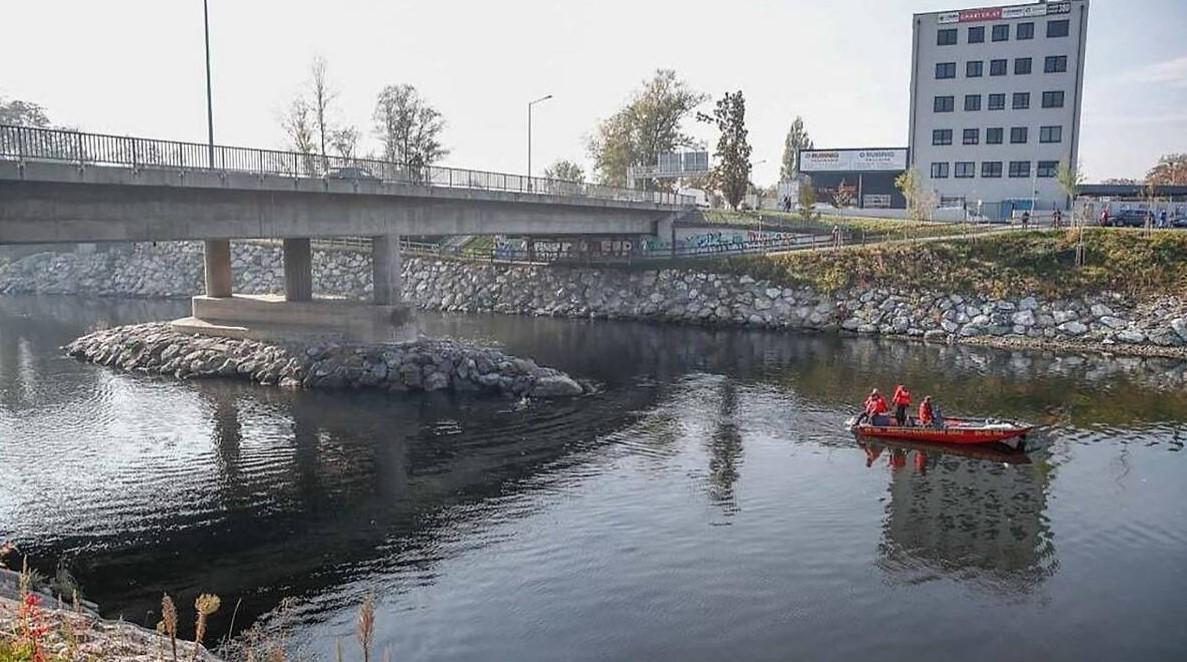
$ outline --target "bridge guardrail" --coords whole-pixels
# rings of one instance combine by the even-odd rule
[[[334,177],[337,170],[343,168],[361,168],[383,181],[427,186],[500,191],[689,207],[695,204],[694,197],[659,191],[648,191],[523,175],[382,160],[265,149],[215,145],[213,149],[207,144],[0,124],[0,159],[16,159],[22,161],[52,161],[138,168],[165,168],[187,170],[209,170],[300,177]]]

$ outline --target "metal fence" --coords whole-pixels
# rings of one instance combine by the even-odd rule
[[[60,161],[93,165],[190,170],[207,170],[300,177],[370,180],[426,186],[500,191],[689,207],[695,203],[695,198],[662,191],[648,191],[514,174],[308,153],[205,144],[8,125],[0,125],[0,159],[27,161]]]

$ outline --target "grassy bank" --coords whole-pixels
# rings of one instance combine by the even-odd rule
[[[761,222],[764,226],[789,225],[795,228],[828,232],[835,226],[852,233],[889,234],[901,234],[905,238],[947,236],[968,233],[968,227],[963,224],[920,221],[901,219],[890,219],[837,216],[823,216],[809,220],[796,213],[765,210],[760,213],[751,211],[705,210],[703,214],[706,221],[741,225],[750,228],[758,226]]]
[[[712,268],[788,285],[808,284],[827,292],[854,286],[918,287],[948,292],[1006,296],[1038,295],[1060,297],[1110,290],[1135,296],[1187,293],[1187,232],[1158,232],[1147,238],[1138,230],[1094,229],[1084,231],[1085,267],[1075,267],[1076,231],[1009,232],[971,239],[940,240],[923,243],[857,247],[834,251],[731,258],[718,261]]]

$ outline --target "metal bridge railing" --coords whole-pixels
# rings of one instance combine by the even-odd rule
[[[693,206],[694,197],[665,192],[639,190],[515,174],[276,150],[214,145],[212,162],[208,144],[100,134],[0,124],[0,159],[27,161],[54,161],[111,166],[240,172],[297,177],[366,179],[372,176],[383,181],[427,186],[512,192],[677,206]],[[344,167],[363,170],[343,171]]]

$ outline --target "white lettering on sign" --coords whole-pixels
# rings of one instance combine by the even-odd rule
[[[990,21],[995,20],[1028,18],[1071,13],[1071,1],[1063,1],[1017,6],[974,9],[941,13],[937,15],[937,23],[946,24]]]
[[[807,150],[800,151],[800,170],[804,172],[883,171],[905,170],[907,165],[907,151],[904,147],[895,149]]]

